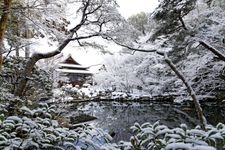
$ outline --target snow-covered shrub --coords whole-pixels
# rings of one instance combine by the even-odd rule
[[[141,125],[137,123],[134,124],[131,128],[135,135],[131,137],[131,143],[133,148],[136,149],[149,149],[153,150],[164,149],[168,150],[181,149],[205,149],[214,150],[217,148],[224,148],[225,144],[224,145],[225,139],[225,125],[220,123],[215,127],[208,125],[206,128],[206,130],[202,130],[199,126],[193,129],[188,129],[188,128],[185,124],[181,124],[178,128],[171,129],[164,125],[160,125],[159,122],[157,122],[153,124],[147,123],[145,123]]]
[[[39,69],[36,65],[35,68],[33,70],[32,75],[28,78],[28,82],[25,90],[24,95],[25,96],[30,99],[35,100],[37,100],[43,97],[47,97],[51,96],[52,85],[52,81],[49,76],[49,75],[46,71]],[[23,70],[24,64],[28,61],[23,58],[17,57],[10,57],[4,60],[4,68],[1,73],[0,83],[1,81],[1,87],[7,88],[10,93],[14,93],[14,91],[17,85],[20,78],[23,78],[21,77],[21,73]]]
[[[25,100],[20,99],[22,98],[16,97],[11,93],[10,93],[9,89],[5,88],[3,84],[3,87],[0,88],[0,114],[2,113],[6,115],[15,114],[19,111],[19,107],[20,107],[24,104],[26,103]]]
[[[135,55],[123,54],[119,55],[111,56],[111,58],[106,60],[105,63],[106,70],[101,70],[100,73],[94,75],[94,80],[101,89],[109,90],[113,91],[129,93],[133,93],[136,91],[142,92],[143,91],[153,95],[162,94],[162,88],[164,88],[164,84],[169,78],[165,77],[163,73],[164,72],[165,64],[162,63],[162,59],[159,55],[149,53],[149,55],[137,52]]]
[[[67,84],[59,88],[53,90],[53,96],[52,100],[58,102],[67,102],[67,101],[80,99],[91,98],[91,97],[96,95],[96,92],[92,89],[88,87],[84,87],[80,88],[78,87],[74,87],[70,84]]]
[[[111,137],[106,133],[103,130],[84,125],[80,127],[73,130],[65,127],[61,126],[56,119],[56,110],[55,106],[49,106],[43,103],[36,109],[29,109],[28,107],[24,106],[20,108],[21,114],[18,116],[12,116],[4,117],[4,115],[0,115],[0,149],[19,149],[23,150],[28,149],[70,149],[68,148],[75,149],[88,149],[91,147],[97,149],[103,149],[100,147],[112,147],[110,143]]]

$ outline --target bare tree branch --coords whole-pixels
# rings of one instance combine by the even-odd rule
[[[87,18],[87,14],[86,13],[87,9],[90,4],[90,0],[89,0],[84,4],[84,8],[82,12],[82,15],[80,23],[70,30],[70,32],[77,32],[85,22]]]
[[[119,42],[111,37],[106,35],[102,35],[103,38],[107,40],[111,40],[112,41],[118,45],[126,48],[134,51],[145,52],[156,52],[158,51],[154,49],[150,50],[136,48],[129,46],[125,44]]]
[[[81,46],[83,46],[79,40],[78,38],[77,40],[78,44]],[[78,37],[77,31],[76,33],[75,31],[76,37]]]
[[[185,78],[183,74],[179,71],[173,63],[168,57],[166,53],[164,53],[164,58],[166,63],[167,63],[177,76],[178,78],[182,80],[182,81],[185,85],[189,94],[192,98],[194,102],[196,110],[198,114],[198,116],[203,126],[203,128],[205,128],[207,124],[207,121],[204,115],[198,99],[197,98],[197,97],[193,89],[189,83]]]
[[[178,18],[181,23],[183,28],[185,29],[183,30],[188,30],[185,24],[183,19],[180,14],[179,14]]]
[[[92,34],[85,36],[81,36],[69,39],[70,41],[79,40],[77,41],[84,39],[86,39],[99,36],[102,34],[98,33],[94,33],[96,34]]]
[[[91,11],[85,14],[87,15],[92,14],[98,10],[103,6],[101,5],[100,5]]]
[[[218,50],[212,46],[203,41],[199,41],[199,42],[201,45],[209,50],[217,56],[218,56],[218,58],[224,61],[225,61],[225,55],[223,54]]]

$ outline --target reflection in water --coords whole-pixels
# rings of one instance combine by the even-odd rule
[[[203,106],[202,107],[205,113],[206,118],[208,122],[209,123],[213,125],[215,125],[219,123],[220,122],[224,124],[225,124],[225,106],[223,105],[211,105],[207,104]]]
[[[92,125],[96,126],[108,131],[114,131],[116,134],[114,138],[114,142],[117,142],[121,140],[128,140],[132,134],[129,128],[136,122],[141,123],[148,122],[153,123],[159,120],[161,124],[164,124],[171,128],[179,126],[182,122],[188,125],[188,127],[192,128],[199,124],[198,120],[194,118],[197,116],[193,106],[186,107],[175,105],[170,104],[152,103],[137,103],[131,102],[127,103],[111,102],[92,102],[90,103],[82,103],[77,106],[78,110],[74,113],[83,113],[91,115],[97,117],[98,119],[91,122]],[[216,105],[209,104],[208,106],[204,104],[203,109],[206,117],[209,123],[214,125],[220,122],[225,123],[225,107],[215,106]]]
[[[108,131],[114,131],[116,134],[114,138],[114,142],[117,142],[121,140],[128,140],[132,134],[129,128],[136,122],[141,123],[148,122],[153,123],[159,120],[161,124],[164,124],[171,128],[176,127],[183,123],[187,124],[191,128],[197,125],[198,121],[188,115],[196,116],[195,109],[189,108],[184,111],[180,107],[169,104],[163,104],[141,103],[137,103],[131,102],[127,103],[109,102],[92,102],[90,103],[80,104],[78,107],[78,113],[85,113],[97,117],[98,119],[91,122],[94,126],[102,128]],[[211,117],[208,114],[207,117]]]

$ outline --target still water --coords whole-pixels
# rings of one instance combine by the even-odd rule
[[[89,103],[83,103],[78,105],[77,108],[76,113],[81,114],[85,113],[86,114],[97,117],[97,119],[89,123],[95,126],[99,127],[107,131],[111,131],[115,132],[114,143],[123,140],[128,140],[132,134],[130,127],[136,122],[141,123],[148,122],[153,123],[159,120],[161,124],[165,124],[169,127],[176,127],[183,123],[187,124],[189,127],[193,128],[199,123],[195,116],[196,116],[195,110],[192,105],[188,107],[186,106],[167,104],[152,103],[148,102],[143,103],[125,102],[127,103],[111,102],[93,102]],[[208,120],[211,124],[216,124],[219,122],[225,122],[224,115],[225,117],[225,111],[224,107],[203,106],[204,111],[205,109],[206,116]]]

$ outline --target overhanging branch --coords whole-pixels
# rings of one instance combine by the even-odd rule
[[[224,61],[225,61],[225,55],[223,54],[218,50],[212,46],[203,41],[199,41],[200,44],[204,47],[211,51],[213,53],[220,59]]]
[[[121,43],[111,37],[106,35],[102,35],[102,39],[103,37],[104,39],[112,41],[118,45],[126,48],[134,51],[145,52],[157,52],[157,50],[155,49],[150,50],[144,49],[135,48]]]
[[[94,33],[96,34],[93,34],[85,36],[79,36],[74,38],[68,39],[71,41],[77,40],[77,41],[90,38],[99,36],[102,34],[98,33]]]

